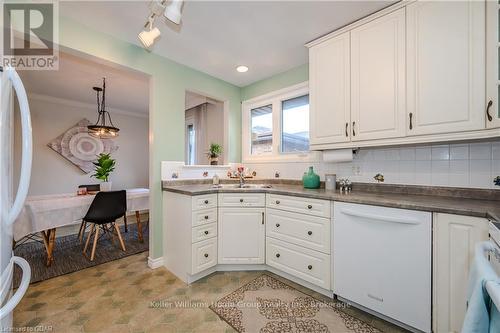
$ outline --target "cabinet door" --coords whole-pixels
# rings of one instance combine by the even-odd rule
[[[485,129],[485,1],[418,1],[407,6],[407,55],[408,117],[412,119],[408,124],[407,135],[431,134]]]
[[[265,212],[263,208],[219,208],[218,233],[218,264],[263,264],[265,260]]]
[[[352,141],[368,140],[398,137],[405,136],[405,120],[406,116],[405,105],[405,9],[403,8],[351,30],[351,129]]]
[[[438,213],[434,215],[433,223],[434,227],[433,276],[433,303],[434,317],[433,332],[461,332],[461,328],[465,314],[469,271],[474,255],[474,248],[476,243],[488,239],[488,223],[487,219]]]
[[[499,26],[500,22],[499,18],[500,8],[500,4],[496,1],[486,1],[486,7],[486,36],[487,40],[486,49],[487,54],[486,55],[487,95],[486,101],[492,105],[488,104],[487,105],[486,123],[488,128],[495,128],[500,127],[500,108],[498,102],[499,102],[500,84],[500,70],[499,66],[500,58],[500,30]]]
[[[310,77],[309,81],[310,89],[310,144],[324,144],[344,142],[350,141],[350,54],[349,46],[350,40],[349,31],[343,34],[312,47],[309,51],[310,71]]]

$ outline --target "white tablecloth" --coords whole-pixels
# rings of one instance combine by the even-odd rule
[[[87,195],[79,196],[75,194],[59,194],[57,195],[52,195],[32,196],[27,198],[24,208],[14,225],[14,239],[18,240],[29,234],[73,224],[79,224],[87,212],[91,203],[96,195]],[[132,211],[149,210],[149,189],[137,188],[137,189],[127,189],[127,210]]]

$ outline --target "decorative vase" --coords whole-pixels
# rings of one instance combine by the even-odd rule
[[[218,156],[214,157],[210,157],[209,160],[210,158],[210,165],[218,165]]]
[[[305,172],[302,179],[304,188],[315,189],[319,188],[320,186],[320,177],[313,171],[313,167],[311,166],[310,166],[307,172]]]
[[[106,181],[108,182],[102,182],[100,185],[100,191],[111,191],[112,183],[111,181]]]

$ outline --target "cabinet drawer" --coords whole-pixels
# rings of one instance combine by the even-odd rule
[[[208,209],[196,211],[195,210],[192,214],[192,226],[196,226],[204,224],[212,223],[217,222],[217,208],[211,208],[213,209]]]
[[[228,207],[265,207],[265,193],[220,193],[218,200],[219,206]]]
[[[330,207],[330,201],[326,200],[304,198],[302,197],[289,196],[273,194],[267,194],[267,207],[279,209],[288,211],[301,213],[323,217],[329,218],[331,216]]]
[[[192,245],[192,269],[191,274],[195,274],[214,266],[217,264],[217,238],[213,238],[204,241],[198,242]]]
[[[209,194],[205,195],[193,196],[192,201],[192,209],[194,210],[217,207],[217,194]]]
[[[272,237],[301,246],[328,254],[330,254],[330,219],[326,218],[307,215],[267,208],[267,218],[266,235]]]
[[[217,236],[217,223],[209,223],[211,224],[206,224],[195,227],[192,228],[192,243],[193,243],[207,239],[213,238],[213,237]]]
[[[270,266],[316,285],[325,289],[330,290],[330,255],[325,254],[271,238],[267,236],[266,241],[267,245],[266,250],[266,263]]]

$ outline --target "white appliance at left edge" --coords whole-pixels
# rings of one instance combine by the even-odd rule
[[[32,158],[32,131],[29,106],[26,92],[18,73],[11,67],[0,68],[0,77],[1,81],[0,92],[0,215],[0,330],[7,332],[12,326],[14,309],[20,301],[28,288],[31,276],[31,270],[29,264],[22,258],[13,255],[12,246],[12,225],[23,208],[28,191],[30,181]],[[21,123],[22,147],[21,168],[18,188],[14,192],[13,185],[13,153],[14,123],[13,119],[14,113],[13,95],[17,96],[19,107]],[[22,271],[22,277],[21,282],[17,290],[12,290],[12,281],[14,265],[18,265]]]

